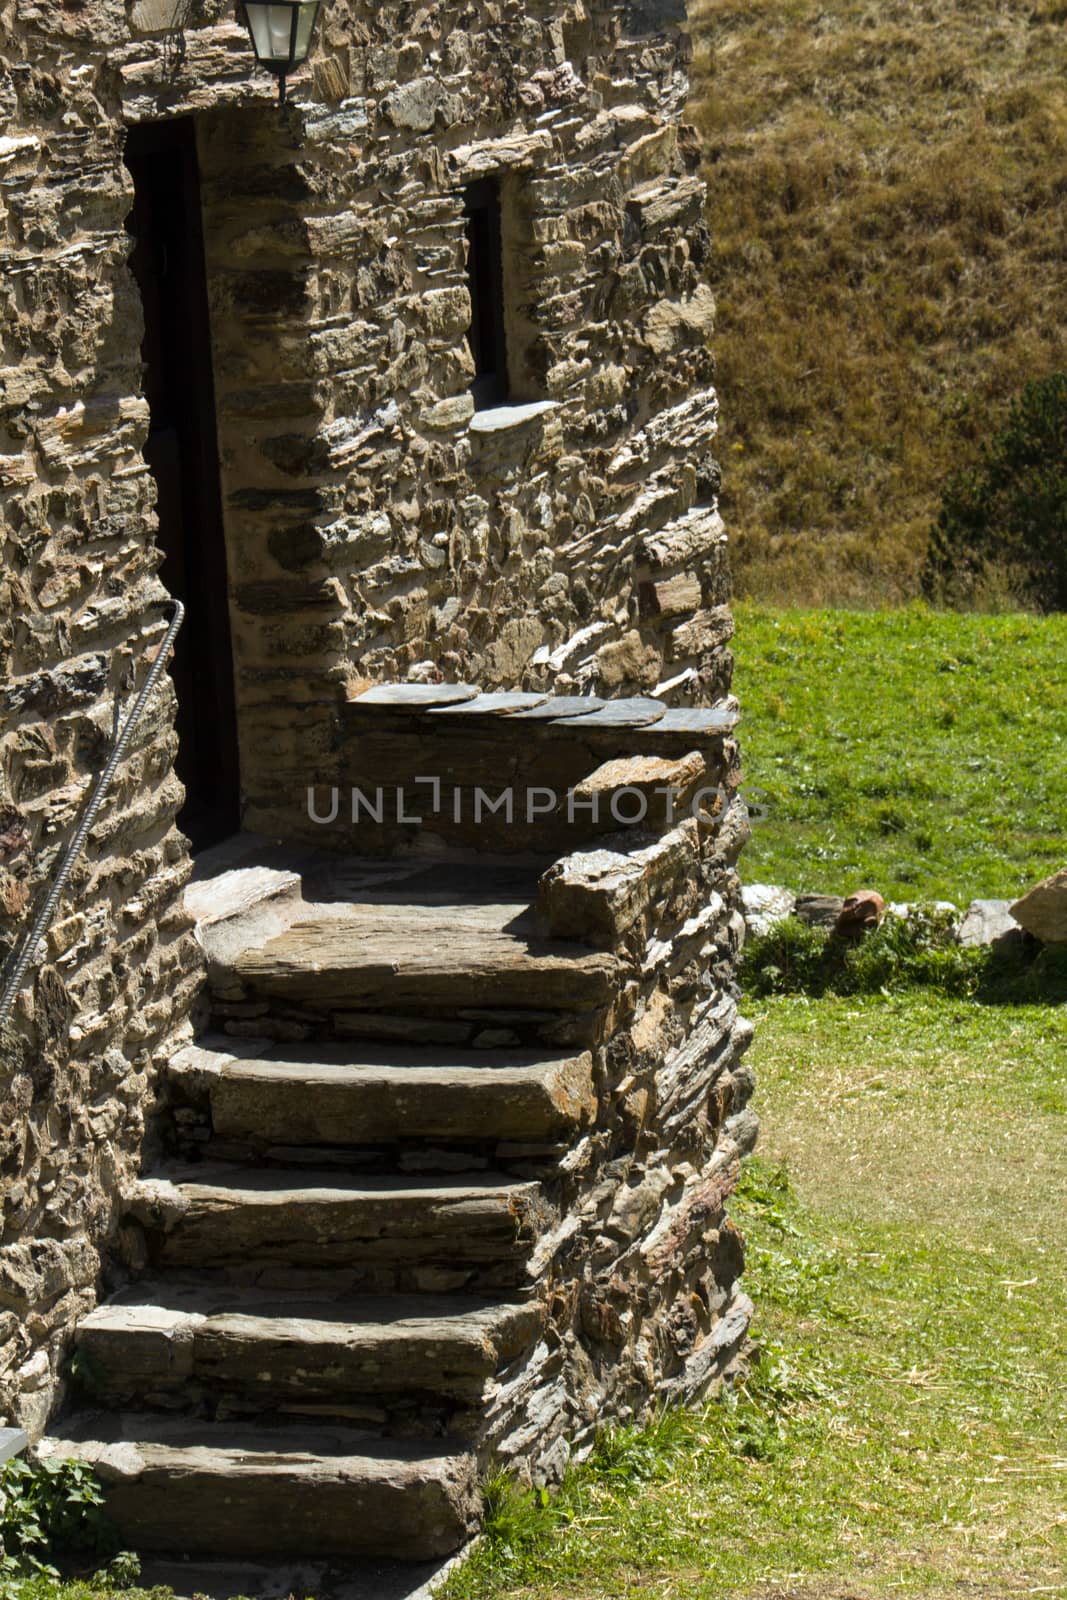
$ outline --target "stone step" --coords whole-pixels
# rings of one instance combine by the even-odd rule
[[[374,1440],[355,1428],[299,1425],[266,1427],[248,1423],[192,1422],[149,1414],[91,1414],[67,1421],[38,1447],[47,1459],[79,1458],[94,1467],[104,1486],[107,1514],[128,1548],[211,1558],[271,1558],[390,1556],[416,1560],[446,1555],[460,1546],[473,1530],[478,1511],[475,1461],[469,1453],[443,1451],[439,1440]]]
[[[208,1083],[213,1129],[222,1138],[285,1146],[359,1146],[409,1140],[525,1141],[563,1139],[595,1118],[597,1104],[592,1079],[592,1059],[588,1052],[547,1055],[526,1051],[401,1047],[353,1041],[344,1045],[278,1046],[238,1060],[226,1052],[197,1051],[195,1071]]]
[[[550,1209],[539,1183],[515,1181],[495,1172],[451,1177],[356,1177],[334,1170],[255,1168],[208,1162],[166,1169],[133,1185],[128,1210],[147,1230],[149,1255],[156,1267],[245,1268],[268,1264],[307,1268],[389,1265],[411,1272],[422,1267],[454,1271],[498,1264],[518,1271],[550,1217]]]
[[[81,1320],[76,1335],[77,1350],[89,1360],[94,1394],[143,1402],[179,1394],[191,1405],[205,1395],[238,1394],[258,1400],[262,1407],[289,1402],[331,1401],[353,1408],[361,1398],[402,1394],[409,1401],[478,1402],[488,1380],[532,1345],[542,1324],[537,1303],[492,1302],[483,1298],[427,1295],[402,1297],[342,1296],[316,1300],[303,1291],[268,1291],[176,1275],[162,1280],[145,1280],[128,1288]]]
[[[433,1591],[465,1556],[462,1549],[447,1556],[414,1561],[364,1556],[352,1561],[341,1562],[312,1558],[294,1558],[268,1564],[265,1556],[256,1561],[236,1559],[226,1561],[190,1558],[172,1554],[148,1555],[143,1562],[139,1586],[145,1590],[166,1589],[181,1597],[211,1596],[213,1600],[283,1600],[295,1596],[313,1596],[317,1600],[432,1600]]]
[[[616,989],[619,964],[614,956],[578,944],[538,937],[530,908],[502,905],[380,904],[340,905],[333,914],[305,918],[234,960],[233,976],[245,992],[344,1009],[394,1010],[411,1006],[422,1013],[465,1008],[533,1007],[557,1011],[587,1011],[608,1003]]]

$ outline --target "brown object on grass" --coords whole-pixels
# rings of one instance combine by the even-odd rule
[[[881,921],[885,911],[885,903],[881,895],[874,890],[864,889],[847,897],[834,925],[835,932],[846,938],[861,938]]]

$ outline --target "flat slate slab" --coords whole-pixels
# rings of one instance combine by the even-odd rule
[[[655,726],[661,734],[717,735],[731,730],[739,721],[739,712],[717,708],[666,707],[655,698],[638,696],[614,700],[582,695],[564,696],[525,691],[479,692],[474,686],[453,684],[429,685],[395,683],[374,686],[348,703],[355,706],[393,711],[427,712],[444,717],[498,716],[509,721],[572,722],[576,727],[635,729]]]
[[[417,1393],[447,1399],[478,1400],[486,1382],[503,1364],[531,1346],[544,1321],[537,1303],[493,1303],[475,1296],[343,1296],[318,1301],[306,1291],[279,1292],[228,1284],[217,1285],[175,1275],[165,1279],[141,1281],[81,1320],[76,1343],[93,1361],[100,1391],[127,1396],[178,1388],[188,1381],[263,1394],[351,1400],[354,1395]]]
[[[401,711],[405,710],[420,711],[474,699],[480,693],[475,686],[456,684],[429,685],[404,683],[389,683],[375,686],[352,699],[349,703],[362,708],[378,707]]]
[[[408,1138],[523,1141],[567,1136],[596,1115],[591,1056],[587,1053],[543,1057],[534,1052],[376,1047],[355,1041],[343,1046],[282,1047],[258,1059],[224,1059],[210,1089],[213,1128],[218,1136],[292,1146],[380,1145]]]
[[[469,431],[475,433],[495,433],[522,426],[557,409],[560,402],[549,400],[543,400],[513,405],[503,405],[475,412],[468,425]]]
[[[591,952],[581,944],[537,939],[527,910],[515,917],[514,907],[494,906],[383,904],[341,907],[337,915],[302,921],[238,958],[233,967],[236,978],[252,991],[338,1005],[341,1009],[395,1009],[400,1006],[461,1008],[514,1006],[580,1012],[608,1002],[615,990],[619,963],[613,955]]]
[[[691,734],[696,736],[728,732],[734,728],[740,720],[739,713],[733,711],[714,708],[667,708],[651,730],[655,736],[670,734]]]
[[[455,705],[430,707],[430,715],[445,717],[460,717],[480,715],[504,715],[533,708],[545,704],[548,698],[545,694],[517,691],[482,692],[472,699]]]
[[[577,728],[609,729],[614,728],[641,728],[660,722],[665,714],[665,708],[659,701],[646,697],[633,697],[604,702],[599,710],[570,719],[570,726]]]
[[[551,696],[533,708],[512,712],[508,720],[520,721],[529,720],[551,722],[589,715],[605,706],[609,702],[590,696]]]
[[[133,1185],[129,1207],[152,1235],[152,1253],[161,1266],[209,1268],[257,1263],[340,1267],[361,1263],[512,1262],[522,1259],[541,1230],[548,1208],[538,1184],[493,1173],[427,1178],[414,1176],[350,1177],[342,1171],[245,1167],[206,1162],[162,1171]]]

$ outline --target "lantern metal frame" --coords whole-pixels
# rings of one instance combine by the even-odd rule
[[[286,81],[288,74],[305,61],[309,55],[322,0],[241,0],[241,6],[257,63],[278,78],[279,87],[279,107],[286,104]],[[288,55],[284,58],[261,56],[251,18],[252,11],[283,9],[290,11]],[[309,11],[312,13],[307,35],[307,46],[301,54],[297,54],[297,38],[302,16]]]

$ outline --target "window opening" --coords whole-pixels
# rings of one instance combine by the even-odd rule
[[[465,191],[468,281],[472,307],[472,317],[468,336],[475,367],[472,391],[476,408],[481,410],[507,401],[509,389],[505,327],[505,305],[500,188],[498,180],[490,178],[473,183]]]

